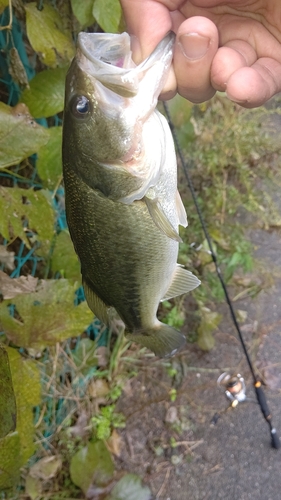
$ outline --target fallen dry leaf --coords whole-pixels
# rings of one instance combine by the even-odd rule
[[[15,253],[11,251],[8,251],[6,246],[2,245],[0,245],[0,261],[7,269],[11,271],[14,270],[15,266],[14,263],[14,259]]]
[[[82,411],[77,420],[75,425],[71,427],[69,427],[68,432],[73,436],[82,438],[86,436],[88,432],[87,426],[88,422],[88,417],[85,411]]]
[[[44,481],[48,480],[55,477],[58,473],[62,466],[62,460],[60,456],[56,455],[52,456],[48,456],[41,459],[33,465],[30,469],[29,474],[32,478],[36,479],[40,479]]]
[[[122,438],[121,437],[116,430],[117,429],[113,429],[112,433],[108,440],[106,441],[106,445],[108,449],[110,452],[118,457],[121,455],[121,450],[123,442]]]
[[[102,398],[108,395],[108,394],[110,390],[109,385],[107,381],[103,379],[92,379],[89,383],[88,389],[88,393],[90,397],[95,398]]]
[[[10,278],[7,274],[0,270],[0,292],[3,296],[4,299],[11,299],[15,297],[20,294],[34,292],[36,289],[38,281],[38,278],[34,278],[33,276],[21,276],[18,278]]]

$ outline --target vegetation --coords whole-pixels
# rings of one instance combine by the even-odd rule
[[[151,493],[138,476],[116,468],[114,460],[121,454],[121,430],[126,424],[124,416],[118,406],[124,387],[137,373],[139,364],[151,359],[151,354],[128,343],[121,332],[109,335],[99,323],[95,323],[81,292],[79,266],[64,220],[61,162],[61,130],[65,73],[74,53],[76,35],[82,29],[116,32],[124,29],[118,0],[15,2],[12,9],[8,0],[0,0],[1,27],[0,36],[2,50],[0,63],[2,68],[0,115],[0,212],[6,216],[0,220],[0,331],[0,486],[3,498],[60,499],[65,498],[150,499]],[[251,247],[233,216],[239,211],[254,214],[259,223],[267,226],[281,224],[272,201],[263,197],[256,185],[257,175],[275,175],[269,168],[271,156],[277,151],[277,147],[262,130],[261,123],[263,111],[243,111],[220,95],[209,103],[195,107],[178,97],[169,106],[183,151],[189,163],[200,206],[206,218],[215,249],[227,280],[240,293],[257,294],[260,284],[242,281],[241,272],[251,271],[253,264]],[[222,293],[182,171],[180,171],[180,188],[187,210],[190,228],[183,232],[179,261],[201,277],[202,285],[192,294],[197,325],[187,339],[206,351],[214,346],[213,332],[221,320],[214,305],[222,299]],[[165,322],[180,329],[190,318],[186,317],[185,297],[162,303],[159,313]],[[176,381],[177,367],[165,360],[168,376]],[[174,386],[168,394],[173,403],[177,397],[177,390]],[[183,423],[176,420],[174,424],[179,433]],[[170,445],[172,449],[179,445],[172,436]],[[163,449],[158,446],[154,453],[162,453]]]

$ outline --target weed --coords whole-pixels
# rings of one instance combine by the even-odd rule
[[[115,405],[113,404],[101,408],[99,414],[91,418],[91,422],[93,426],[94,434],[97,439],[105,440],[109,438],[114,428],[125,428],[125,418],[123,414],[115,412]]]

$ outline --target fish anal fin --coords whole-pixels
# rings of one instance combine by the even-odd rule
[[[107,305],[102,301],[99,297],[90,287],[84,278],[82,282],[84,290],[85,297],[89,307],[98,319],[103,322],[106,326],[110,326],[114,318],[116,318],[117,314],[114,308]]]
[[[167,217],[164,213],[157,199],[152,199],[144,196],[144,200],[146,204],[151,217],[158,228],[168,237],[178,242],[182,242],[182,240],[177,232],[170,222]]]
[[[167,300],[174,297],[187,293],[195,288],[201,284],[200,280],[193,274],[189,271],[179,265],[177,265],[172,281],[167,291],[161,301]]]
[[[172,327],[163,323],[159,322],[154,328],[147,329],[143,332],[131,333],[125,333],[127,339],[134,342],[138,343],[154,352],[156,356],[163,357],[169,357],[174,355],[185,343],[185,338],[179,331]]]

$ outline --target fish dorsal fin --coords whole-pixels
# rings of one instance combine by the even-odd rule
[[[180,225],[184,227],[187,227],[188,223],[187,218],[186,211],[184,206],[180,195],[178,189],[176,192],[176,208]]]
[[[106,305],[90,287],[85,280],[84,278],[82,282],[84,290],[85,297],[89,307],[101,322],[102,321],[105,325],[109,326],[114,318],[117,314],[114,308]]]
[[[149,212],[154,222],[159,229],[168,237],[178,242],[183,242],[179,235],[166,216],[163,211],[160,204],[157,199],[151,199],[147,197],[144,197],[144,200],[147,206]]]
[[[201,283],[199,279],[189,271],[179,265],[177,265],[171,284],[168,289],[161,301],[167,300],[174,297],[184,294],[192,290],[197,287]]]

